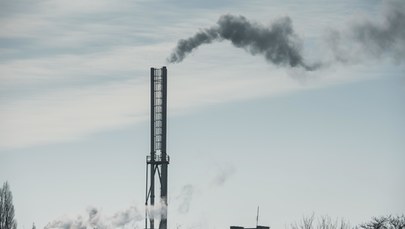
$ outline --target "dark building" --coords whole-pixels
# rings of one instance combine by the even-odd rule
[[[230,226],[230,229],[270,229],[270,227],[268,226],[262,226],[258,225],[259,223],[259,205],[257,208],[256,226],[255,228],[247,228],[240,226]]]
[[[230,226],[230,229],[270,229],[270,227],[266,226],[257,226],[254,228],[246,228],[239,226]]]

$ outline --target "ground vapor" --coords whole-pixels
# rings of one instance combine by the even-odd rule
[[[72,218],[64,217],[53,221],[47,224],[43,229],[80,229],[95,228],[99,229],[122,228],[137,228],[137,224],[144,219],[144,218],[136,206],[132,206],[127,209],[120,211],[109,217],[106,217],[102,215],[100,210],[94,207],[87,208],[87,216],[77,216],[76,218]]]

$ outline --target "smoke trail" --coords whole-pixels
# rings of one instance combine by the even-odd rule
[[[379,20],[374,20],[368,19],[360,21],[356,21],[344,31],[340,31],[332,30],[327,38],[327,40],[337,61],[345,63],[352,63],[356,61],[361,57],[377,59],[385,57],[391,58],[395,61],[399,63],[405,60],[405,1],[397,0],[392,0],[388,1],[385,1],[383,7],[382,17],[378,17]]]
[[[78,216],[77,218],[73,219],[65,218],[61,219],[48,223],[45,227],[45,229],[91,229],[95,228],[99,229],[120,228],[124,228],[129,227],[134,228],[135,224],[143,219],[142,215],[135,206],[132,206],[127,209],[123,211],[115,213],[112,217],[103,217],[98,209],[93,207],[87,209],[87,217]]]
[[[190,38],[180,40],[171,54],[167,59],[168,62],[173,63],[181,62],[187,55],[202,45],[218,41],[228,40],[236,47],[244,49],[253,55],[263,55],[267,61],[279,66],[302,67],[307,70],[316,70],[326,64],[324,61],[311,64],[306,63],[301,53],[301,44],[300,40],[293,30],[291,19],[288,17],[280,18],[267,27],[257,23],[248,21],[244,16],[223,15],[219,19],[216,25],[200,31]],[[325,37],[328,45],[325,51],[330,51],[334,57],[334,59],[331,64],[335,62],[348,63],[355,63],[365,58],[379,59],[380,58],[390,58],[399,64],[405,60],[405,1],[401,0],[385,0],[383,3],[383,11],[380,16],[374,17],[381,20],[356,20],[343,31],[339,31],[335,29],[330,29],[330,33]]]
[[[201,45],[211,43],[215,41],[229,40],[236,47],[244,49],[253,55],[263,55],[267,61],[277,65],[296,67],[300,66],[308,70],[315,70],[318,66],[305,64],[301,52],[301,46],[300,41],[294,32],[291,19],[288,17],[281,18],[275,21],[271,26],[267,27],[260,24],[248,21],[244,16],[223,15],[219,19],[216,26],[202,30],[190,38],[180,40],[167,61],[171,63],[176,63],[180,62],[190,53]]]
[[[178,212],[184,214],[189,212],[190,207],[192,199],[194,192],[194,186],[190,184],[186,184],[188,185],[184,185],[180,194],[177,198],[177,199],[181,199],[181,202],[178,208]]]
[[[221,168],[219,172],[216,175],[212,181],[212,184],[215,186],[223,186],[226,182],[235,172],[236,171],[234,167],[232,166],[226,166],[228,167]]]

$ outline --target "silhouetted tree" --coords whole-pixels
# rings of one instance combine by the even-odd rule
[[[391,216],[373,217],[371,221],[360,225],[360,228],[365,229],[405,229],[405,216],[403,215],[401,216],[397,216],[395,217]]]
[[[369,222],[358,225],[352,228],[348,222],[349,221],[341,220],[332,220],[332,218],[328,216],[324,216],[320,217],[316,221],[314,214],[308,217],[304,217],[301,221],[297,223],[291,224],[290,229],[405,229],[405,215],[397,216],[389,216],[373,217]]]
[[[32,229],[36,229],[36,227],[34,223],[33,224]]]
[[[14,207],[12,201],[12,194],[9,187],[8,182],[5,182],[0,190],[0,229],[16,229],[17,227],[17,223],[15,219],[14,218]]]
[[[312,216],[308,217],[303,217],[302,221],[291,225],[291,229],[349,229],[351,228],[348,222],[342,219],[341,220],[335,219],[337,220],[332,220],[332,218],[328,216],[323,216],[318,218],[317,222],[315,222],[315,215],[313,214]]]

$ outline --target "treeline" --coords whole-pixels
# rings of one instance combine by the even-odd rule
[[[314,214],[309,217],[304,217],[301,221],[297,223],[291,224],[290,229],[405,229],[405,215],[397,216],[390,216],[392,215],[387,216],[373,217],[370,221],[356,226],[351,226],[349,222],[343,219],[333,219],[328,216],[321,216],[316,219]]]
[[[386,216],[374,217],[368,222],[355,226],[351,226],[349,222],[345,220],[341,219],[333,219],[328,216],[323,216],[316,218],[314,214],[311,216],[305,217],[299,222],[291,224],[289,228],[292,229],[405,229],[405,215],[397,216]],[[13,202],[13,197],[8,182],[4,182],[2,187],[0,187],[0,229],[17,229],[17,222],[14,218],[15,216],[15,212]],[[36,228],[33,223],[32,229]],[[75,228],[64,228],[67,229],[77,229]]]
[[[7,183],[6,181],[0,189],[0,229],[16,229],[17,227],[17,223],[15,219],[14,218],[15,215],[13,203],[13,198],[8,182]]]

